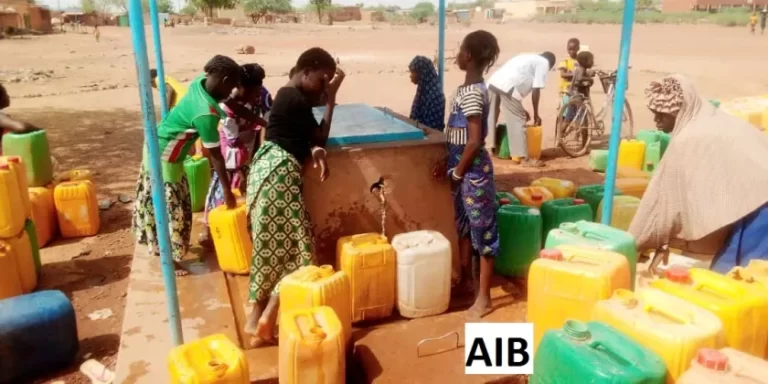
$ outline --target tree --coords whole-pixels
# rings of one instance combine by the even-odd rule
[[[197,7],[198,9],[202,10],[205,15],[209,17],[213,17],[213,11],[216,9],[232,9],[237,5],[237,0],[190,0],[190,3]]]
[[[321,24],[322,23],[322,19],[323,11],[331,7],[331,1],[333,0],[310,0],[310,3],[315,6],[317,11],[318,16],[318,20]],[[329,23],[332,23],[332,20],[330,20],[330,15],[329,17]]]
[[[80,6],[82,10],[84,13],[88,13],[95,12],[96,10],[96,4],[95,0],[80,0]]]
[[[256,23],[264,16],[269,13],[288,13],[292,11],[291,0],[245,0],[243,4],[245,10],[251,17],[253,22]]]
[[[81,4],[87,1],[97,2],[101,9],[96,11],[103,12],[107,12],[111,8],[118,8],[127,13],[127,0],[81,0]],[[157,0],[158,13],[170,13],[174,12],[173,3],[169,0]],[[145,12],[149,12],[149,0],[142,0],[142,7]],[[84,7],[82,11],[87,12]]]
[[[434,4],[430,2],[423,2],[416,4],[413,8],[410,13],[410,17],[416,20],[420,23],[425,22],[428,17],[434,16],[436,12]]]
[[[180,13],[186,15],[191,16],[195,16],[193,15],[197,14],[198,9],[192,4],[188,3],[185,7],[180,10]]]

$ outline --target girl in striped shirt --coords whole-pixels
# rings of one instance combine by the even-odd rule
[[[456,61],[460,69],[466,72],[464,84],[458,87],[453,102],[446,130],[448,141],[448,157],[435,170],[434,175],[439,179],[446,175],[451,179],[457,230],[460,241],[459,246],[463,278],[473,282],[469,289],[476,293],[475,302],[468,312],[471,318],[480,318],[491,311],[490,288],[494,259],[498,253],[499,244],[496,223],[496,204],[493,165],[484,144],[488,130],[487,119],[489,110],[487,92],[483,76],[498,58],[499,48],[496,38],[489,32],[478,30],[467,35],[463,41]],[[474,280],[470,261],[479,261],[479,277]]]

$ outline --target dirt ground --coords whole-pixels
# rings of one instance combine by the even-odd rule
[[[58,170],[89,169],[94,172],[100,198],[115,198],[120,194],[133,196],[143,137],[132,47],[128,28],[102,27],[100,44],[90,34],[72,33],[1,41],[0,81],[7,87],[13,102],[6,112],[46,128]],[[240,63],[259,62],[268,73],[266,84],[273,92],[287,80],[287,72],[303,49],[321,45],[337,57],[348,76],[340,92],[340,103],[359,102],[388,107],[407,116],[415,89],[408,79],[407,66],[413,55],[434,56],[436,49],[437,31],[435,27],[399,27],[380,25],[340,23],[332,27],[309,25],[279,25],[255,28],[184,26],[162,30],[163,53],[166,73],[184,81],[191,80],[214,54],[230,55]],[[77,241],[59,242],[43,250],[44,267],[40,289],[60,289],[69,295],[77,311],[81,349],[77,365],[42,382],[88,383],[87,379],[76,371],[80,361],[93,357],[114,370],[134,242],[129,230],[131,204],[116,204],[102,214],[102,229],[98,236]],[[643,101],[643,89],[649,81],[670,73],[684,73],[692,78],[703,96],[722,99],[764,93],[768,78],[761,55],[768,47],[768,37],[750,36],[746,30],[703,25],[636,25],[632,47],[628,98],[635,111],[635,130],[654,127]],[[617,63],[620,26],[523,24],[476,24],[467,29],[451,24],[446,35],[447,56],[452,56],[462,37],[471,30],[482,28],[493,32],[501,45],[500,63],[520,52],[553,51],[562,60],[567,39],[577,36],[595,54],[598,67],[613,68]],[[526,183],[544,173],[582,183],[599,181],[601,177],[585,169],[586,160],[558,158],[557,151],[547,151],[548,165],[541,171],[527,171],[503,161],[497,162],[498,188],[504,191]],[[557,75],[553,73],[543,94],[541,110],[545,132],[544,147],[552,147],[552,131],[557,98]],[[461,82],[461,73],[452,63],[447,65],[446,86],[448,93]],[[111,318],[91,321],[87,315],[104,307],[113,311]],[[235,48],[247,43],[257,47],[254,55],[235,55]]]

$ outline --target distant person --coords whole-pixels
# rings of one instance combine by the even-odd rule
[[[533,111],[533,125],[542,125],[539,110],[540,91],[545,87],[548,73],[554,66],[556,62],[555,55],[549,51],[540,54],[528,53],[520,54],[507,61],[503,66],[494,72],[488,81],[488,90],[490,106],[489,127],[497,126],[500,110],[503,114],[506,126],[510,151],[513,161],[529,166],[541,166],[541,161],[528,158],[526,132],[525,124],[531,119],[531,115],[524,109],[522,101],[526,96],[531,95]],[[495,129],[489,129],[489,138],[486,142],[486,148],[494,149],[496,145]]]
[[[755,32],[756,26],[758,19],[757,12],[753,12],[751,16],[750,17],[750,23],[749,21],[750,27],[750,31],[753,35]]]
[[[189,185],[183,164],[196,140],[200,138],[203,146],[209,150],[210,160],[222,186],[224,202],[229,209],[236,208],[236,200],[230,188],[231,183],[220,147],[220,137],[218,131],[219,120],[227,116],[219,106],[219,102],[228,98],[234,88],[240,84],[241,68],[235,61],[226,56],[216,55],[204,67],[205,74],[193,80],[185,97],[170,111],[157,128],[166,201],[166,206],[158,209],[167,209],[169,222],[170,244],[177,277],[188,273],[180,263],[190,246],[192,223],[192,211]],[[151,255],[159,255],[155,217],[155,208],[152,201],[152,187],[146,157],[142,160],[136,190],[136,197],[134,207],[132,229],[138,243],[146,245]]]
[[[764,32],[766,28],[766,24],[768,17],[768,7],[764,7],[760,14],[760,21],[761,35],[765,33]]]
[[[567,51],[568,57],[561,62],[558,67],[558,70],[560,74],[560,80],[559,89],[561,98],[560,105],[564,105],[567,104],[568,98],[568,94],[573,76],[573,72],[578,64],[577,55],[580,50],[580,41],[576,38],[570,38],[567,43]]]
[[[572,81],[567,93],[568,99],[580,96],[588,98],[590,97],[590,90],[594,82],[593,74],[591,70],[594,65],[594,55],[590,52],[580,52],[577,56],[577,60],[578,64],[572,74]],[[571,105],[565,112],[565,117],[566,121],[570,121],[576,112],[575,106]]]
[[[421,56],[415,56],[409,65],[410,77],[412,83],[417,85],[417,90],[411,108],[410,119],[431,128],[438,130],[442,132],[445,127],[445,96],[440,86],[437,72],[433,64],[427,57]]]
[[[752,259],[768,260],[768,155],[768,136],[754,126],[715,107],[701,97],[687,78],[675,74],[651,83],[645,91],[648,107],[653,114],[657,128],[671,135],[671,141],[659,166],[655,171],[629,228],[641,251],[658,249],[652,265],[668,254],[668,244],[674,240],[683,240],[682,250],[715,255],[710,268],[719,273],[726,273],[736,266],[746,266]]]
[[[241,117],[223,102],[218,104],[227,116],[219,122],[219,133],[221,140],[221,150],[224,157],[226,168],[231,181],[231,187],[240,191],[242,195],[245,195],[249,166],[253,154],[252,150],[259,145],[250,145],[254,140],[258,140],[259,132],[268,125],[265,120],[253,121]],[[258,64],[244,64],[242,68],[240,84],[227,103],[236,103],[253,113],[260,107],[265,73],[264,69]],[[206,200],[204,217],[205,225],[199,236],[199,244],[208,249],[212,248],[210,229],[208,222],[209,211],[224,203],[223,191],[215,173],[211,180]]]
[[[100,26],[96,25],[94,27],[94,36],[96,40],[97,43],[99,43],[100,39],[100,32],[99,27]]]
[[[330,177],[325,148],[331,127],[337,94],[345,75],[328,52],[316,47],[303,52],[298,59],[289,82],[277,91],[266,131],[266,141],[255,154],[248,177],[246,204],[253,245],[249,287],[249,302],[252,306],[243,331],[251,336],[250,343],[253,347],[274,342],[275,325],[279,309],[279,283],[282,278],[304,266],[315,263],[314,236],[302,189],[304,175],[310,166],[319,170],[321,183]],[[312,109],[322,97],[325,101],[324,115],[320,122],[316,120]]]
[[[481,318],[492,310],[490,287],[495,260],[499,251],[499,242],[496,219],[497,204],[495,200],[496,190],[492,160],[489,153],[483,146],[490,127],[488,116],[488,91],[485,84],[484,75],[497,59],[500,51],[497,40],[491,33],[481,30],[467,34],[462,43],[456,61],[460,69],[465,72],[464,82],[458,87],[451,101],[451,109],[446,130],[448,153],[447,157],[434,168],[433,176],[439,180],[448,177],[451,181],[454,200],[455,224],[459,239],[459,252],[463,271],[461,277],[475,295],[475,301],[468,311],[469,317],[475,319]],[[475,280],[472,270],[474,260],[479,263],[479,278]]]
[[[17,120],[1,112],[0,113],[0,155],[2,155],[2,138],[5,133],[25,133],[40,130],[40,128],[28,123]],[[4,86],[0,83],[0,112],[1,111],[10,106],[10,98]]]
[[[166,90],[166,101],[168,105],[169,112],[183,97],[187,92],[187,87],[177,80],[167,75],[165,76]],[[156,89],[159,89],[157,82],[157,70],[153,68],[149,70],[152,81],[151,86]]]

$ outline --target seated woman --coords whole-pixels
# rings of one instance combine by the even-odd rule
[[[412,120],[431,128],[443,131],[445,127],[445,117],[446,101],[444,93],[440,86],[438,76],[432,61],[423,56],[416,56],[409,65],[410,75],[411,82],[417,85],[417,90],[413,101],[409,118]]]
[[[715,254],[711,269],[723,274],[735,266],[745,265],[752,259],[768,259],[768,163],[768,136],[753,126],[716,108],[700,98],[692,84],[683,76],[669,76],[658,82],[652,82],[646,91],[649,109],[653,112],[657,128],[671,134],[671,142],[649,185],[629,230],[635,237],[640,250],[657,249],[657,258],[662,257],[670,240],[677,238],[693,243],[688,247],[698,246],[695,252]]]

